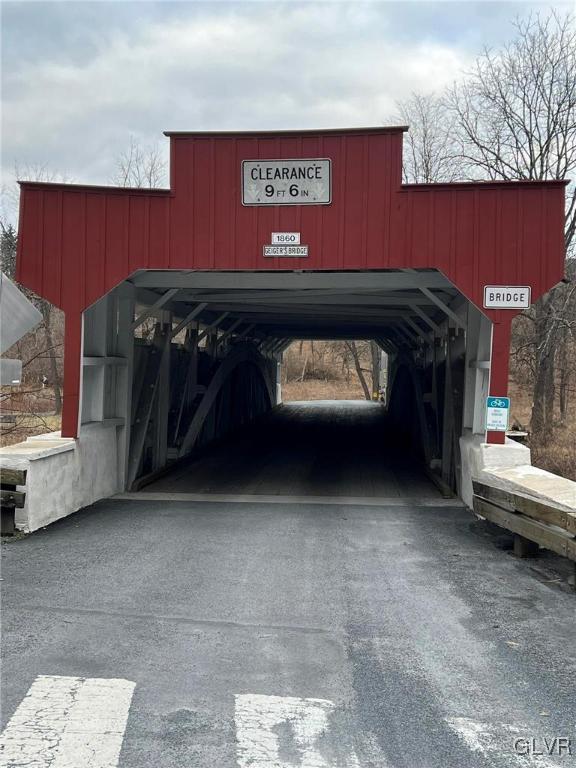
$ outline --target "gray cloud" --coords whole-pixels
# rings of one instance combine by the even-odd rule
[[[414,91],[436,90],[458,77],[484,42],[499,42],[506,26],[504,21],[526,6],[491,3],[234,3],[7,3],[4,10],[3,93],[3,171],[9,176],[15,164],[45,164],[81,182],[108,183],[114,172],[114,160],[126,146],[131,133],[147,141],[159,139],[164,128],[189,130],[312,127],[379,124],[387,121],[394,112],[394,102]]]

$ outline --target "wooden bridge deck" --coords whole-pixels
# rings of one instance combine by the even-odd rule
[[[270,495],[422,498],[441,499],[436,489],[420,470],[414,458],[400,451],[387,431],[384,411],[380,404],[357,401],[290,402],[277,407],[256,425],[250,425],[224,441],[201,451],[187,463],[178,467],[144,488],[144,492],[183,493],[255,494]]]

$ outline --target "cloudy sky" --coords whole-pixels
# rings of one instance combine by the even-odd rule
[[[134,2],[3,2],[2,7],[2,162],[5,184],[12,181],[15,168],[43,166],[76,182],[111,183],[117,157],[127,147],[131,134],[146,144],[157,140],[164,148],[163,130],[232,129],[359,126],[391,122],[397,101],[416,91],[434,91],[457,78],[484,46],[498,47],[512,35],[511,19],[537,9],[546,12],[550,4],[510,2],[344,2],[277,2],[270,0],[243,2]],[[574,3],[555,4],[565,9]]]

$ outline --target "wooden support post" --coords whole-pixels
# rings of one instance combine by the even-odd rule
[[[6,536],[16,534],[15,519],[15,508],[24,508],[25,498],[25,493],[17,490],[17,486],[25,486],[27,470],[19,470],[7,469],[1,468],[0,473],[0,534]]]
[[[173,439],[173,445],[177,445],[183,415],[191,406],[197,394],[198,351],[198,325],[195,323],[188,327],[186,335],[185,348],[189,356],[185,383],[183,391],[181,395],[178,413]]]
[[[509,355],[510,351],[511,319],[505,315],[506,310],[499,311],[500,317],[493,325],[489,392],[490,396],[506,397],[508,393]],[[505,444],[505,431],[486,431],[486,442],[493,444]]]
[[[446,347],[445,372],[444,381],[444,396],[442,434],[442,479],[445,484],[452,487],[453,442],[454,418],[452,380],[451,330],[447,328]]]
[[[171,352],[172,346],[170,342],[173,335],[170,322],[165,327],[168,338],[163,351],[156,390],[155,401],[156,415],[152,466],[152,470],[155,471],[163,467],[167,463],[168,441],[168,425],[170,405],[170,380]]]
[[[82,352],[82,333],[83,321],[81,311],[67,312],[65,318],[65,344],[62,421],[61,432],[62,437],[69,437],[76,438],[78,434],[80,411],[80,403],[82,364],[81,360]]]
[[[130,488],[137,476],[144,451],[145,442],[161,370],[163,358],[166,353],[166,349],[170,342],[170,330],[158,323],[156,326],[153,341],[143,379],[141,394],[136,409],[134,422],[132,426],[132,432],[128,470],[128,487]]]
[[[528,539],[518,534],[514,534],[513,547],[514,555],[520,558],[533,557],[537,556],[539,553],[539,545],[535,542]]]
[[[117,306],[117,333],[115,341],[115,353],[125,359],[126,363],[117,373],[116,384],[116,416],[123,419],[123,424],[118,430],[118,468],[119,484],[122,489],[127,490],[127,472],[131,434],[134,365],[134,332],[132,327],[135,311],[135,290],[133,286],[127,283],[118,287]]]
[[[474,434],[485,434],[485,402],[489,393],[488,388],[490,365],[490,353],[492,330],[492,325],[489,319],[474,306],[470,304],[468,308],[468,329],[466,341],[463,419],[463,426],[465,430],[469,430]]]
[[[409,364],[413,382],[415,398],[418,415],[421,436],[423,447],[425,464],[427,469],[430,467],[431,453],[431,445],[428,424],[426,417],[420,372],[413,363]]]
[[[206,351],[211,358],[215,358],[218,339],[218,329],[212,329],[199,336],[199,341],[201,341],[205,334],[206,337]]]
[[[188,427],[179,450],[179,457],[186,455],[193,447],[201,431],[205,430],[209,440],[212,429],[214,416],[212,407],[220,391],[225,384],[228,377],[237,365],[247,360],[254,361],[260,370],[266,387],[269,404],[275,403],[275,391],[269,375],[269,369],[264,365],[262,360],[250,345],[239,345],[232,350],[220,363],[214,374],[198,407]]]
[[[440,339],[435,336],[433,340],[432,349],[432,399],[431,404],[434,417],[434,446],[433,451],[435,459],[441,455],[441,437],[440,414],[439,400],[438,381],[438,360],[440,348],[439,349]]]

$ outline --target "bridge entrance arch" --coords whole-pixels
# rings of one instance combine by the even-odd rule
[[[410,430],[425,464],[447,486],[463,494],[461,440],[503,445],[504,431],[485,431],[485,397],[507,395],[511,321],[527,299],[534,301],[564,277],[564,182],[402,184],[402,127],[267,133],[170,133],[170,189],[150,190],[22,182],[17,279],[66,312],[63,438],[81,438],[99,426],[114,433],[118,488],[123,490],[185,455],[194,447],[257,415],[279,399],[278,368],[285,345],[298,338],[367,338],[375,340],[390,358],[390,417],[412,413]]]

